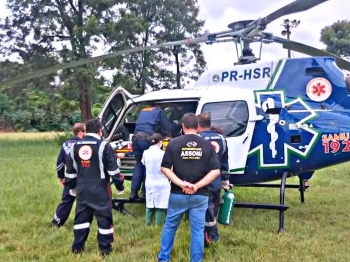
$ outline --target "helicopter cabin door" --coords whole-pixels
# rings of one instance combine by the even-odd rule
[[[123,117],[125,111],[127,107],[127,101],[132,95],[123,88],[119,87],[112,91],[110,95],[104,104],[98,116],[102,123],[103,127],[102,131],[103,133],[103,138],[108,141],[110,141],[113,135],[118,123],[120,122],[120,118]]]
[[[230,174],[244,174],[248,154],[255,126],[255,121],[263,119],[263,116],[257,116],[254,101],[254,96],[252,92],[243,90],[238,92],[232,90],[226,91],[215,90],[214,92],[207,90],[203,95],[199,103],[197,110],[197,114],[202,113],[208,113],[211,117],[212,124],[220,127],[228,145],[228,157]]]

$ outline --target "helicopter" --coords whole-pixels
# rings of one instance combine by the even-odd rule
[[[234,42],[236,46],[241,45],[241,54],[233,67],[204,72],[191,88],[153,91],[140,95],[131,94],[121,87],[115,88],[105,102],[98,116],[103,124],[103,138],[112,144],[117,153],[124,153],[125,157],[117,160],[121,170],[127,180],[131,180],[135,160],[132,153],[132,137],[138,112],[147,104],[158,104],[166,111],[170,121],[178,120],[180,116],[187,112],[200,113],[209,113],[213,123],[221,128],[228,144],[230,176],[230,183],[235,186],[280,188],[280,204],[235,203],[235,207],[279,210],[279,232],[284,232],[284,212],[289,208],[284,202],[286,188],[298,188],[300,192],[300,200],[304,203],[305,180],[311,179],[316,170],[346,162],[350,160],[350,110],[350,77],[345,74],[343,70],[350,71],[350,62],[335,55],[304,44],[274,36],[273,34],[265,31],[267,25],[283,16],[308,10],[329,0],[297,0],[262,18],[235,22],[228,25],[229,30],[215,33],[207,33],[199,37],[120,51],[56,66],[0,82],[0,86],[11,85],[62,70],[130,53],[170,46],[204,43],[208,45],[225,42]],[[311,56],[306,58],[281,59],[274,61],[262,61],[253,54],[250,44],[259,42],[261,45],[273,43],[281,44],[283,48]],[[123,206],[127,203],[144,203],[144,200],[117,199],[113,199],[113,208],[124,214],[130,214]],[[287,178],[299,176],[299,185],[286,185]],[[281,181],[281,184],[267,184],[273,181]]]

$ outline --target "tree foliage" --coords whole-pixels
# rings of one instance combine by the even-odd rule
[[[330,52],[342,57],[350,57],[350,20],[345,20],[341,21],[338,21],[333,24],[329,26],[327,26],[321,30],[321,37],[320,39],[322,43],[323,43],[327,46],[326,51]]]
[[[199,35],[205,22],[198,19],[199,11],[197,0],[150,0],[146,1],[134,0],[7,0],[7,7],[11,12],[10,16],[0,22],[0,52],[3,58],[0,67],[0,80],[2,80],[56,65],[91,57],[97,51],[109,52],[181,39]],[[163,87],[182,88],[191,79],[197,79],[206,67],[206,63],[199,45],[158,49],[126,55],[96,63],[89,64],[72,69],[63,70],[51,75],[34,79],[1,89],[0,101],[9,101],[0,107],[0,128],[14,128],[20,130],[35,128],[39,130],[66,129],[75,121],[85,121],[97,115],[103,103],[113,87],[121,85],[132,93],[142,93],[151,89],[158,89]],[[103,70],[113,70],[113,79],[110,83],[100,75]]]

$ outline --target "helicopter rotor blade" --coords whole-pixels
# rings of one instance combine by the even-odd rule
[[[345,70],[350,71],[350,61],[348,61],[340,57],[326,51],[315,48],[308,45],[303,44],[293,41],[287,40],[283,38],[272,36],[272,40],[275,42],[282,44],[284,49],[287,49],[301,53],[312,56],[322,56],[331,57],[335,58],[337,66]]]
[[[38,71],[33,72],[28,74],[22,75],[9,79],[4,80],[0,82],[0,87],[7,85],[12,85],[38,77],[44,76],[50,74],[55,73],[60,70],[76,67],[90,63],[97,62],[110,58],[114,58],[118,56],[132,53],[142,51],[160,48],[169,46],[180,45],[186,45],[195,44],[203,42],[215,42],[217,36],[228,34],[230,34],[226,36],[233,36],[238,35],[243,33],[248,29],[243,29],[238,31],[232,32],[232,30],[228,30],[220,32],[209,34],[204,35],[196,38],[192,38],[176,41],[163,43],[155,45],[142,47],[138,47],[130,49],[115,52],[108,54],[103,55],[84,59],[68,63],[66,63],[55,66]]]
[[[265,26],[270,23],[278,19],[283,16],[295,13],[303,12],[312,8],[329,0],[297,0],[277,10],[265,17],[264,18],[260,18],[250,23],[248,26],[254,25],[261,25]]]

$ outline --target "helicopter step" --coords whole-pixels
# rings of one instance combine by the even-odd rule
[[[138,199],[120,198],[116,198],[112,199],[112,209],[113,209],[119,212],[123,215],[128,215],[132,216],[132,214],[125,209],[124,205],[127,204],[145,204],[145,199]]]
[[[287,178],[289,173],[285,172],[282,177],[281,184],[254,184],[240,185],[235,187],[257,187],[276,188],[280,188],[280,203],[278,204],[257,203],[237,202],[234,205],[234,207],[239,208],[263,209],[268,210],[279,210],[279,228],[278,233],[284,232],[284,212],[290,207],[284,204],[285,196],[285,188],[299,188],[300,193],[300,197],[301,203],[305,202],[304,192],[309,186],[304,184],[304,180],[300,178],[299,181],[299,185],[287,184],[286,183]],[[132,216],[132,214],[125,209],[124,204],[145,204],[145,199],[140,199],[118,198],[113,198],[112,201],[112,208],[117,211],[124,215],[128,215]],[[188,214],[185,214],[185,219],[188,219]]]
[[[300,193],[300,199],[301,203],[305,203],[305,191],[308,187],[309,189],[309,185],[305,185],[303,180],[301,179],[299,179],[299,185],[293,184],[287,184],[286,183],[285,188],[294,188],[299,189]],[[279,188],[282,186],[278,184],[248,184],[246,185],[238,185],[235,187],[255,187],[272,188]]]

